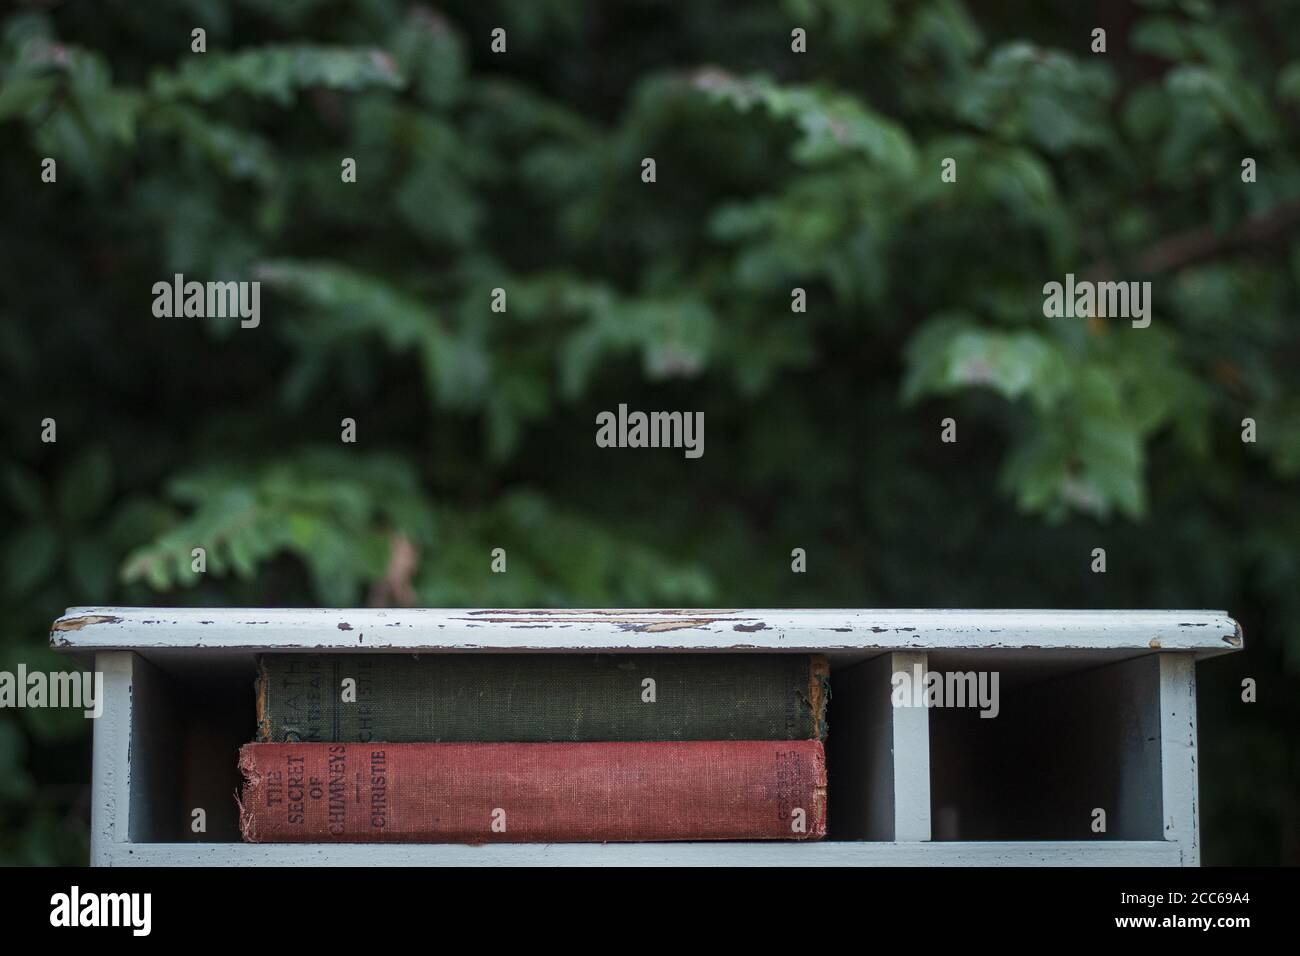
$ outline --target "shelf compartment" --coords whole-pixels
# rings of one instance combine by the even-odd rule
[[[1000,713],[995,719],[982,718],[978,709],[933,709],[930,714],[930,754],[933,839],[937,841],[1150,841],[1184,836],[1188,863],[1199,858],[1195,826],[1195,678],[1193,661],[1185,656],[1151,652],[1125,660],[1078,668],[1053,659],[1051,651],[1040,651],[1029,659],[1014,660],[997,655],[933,654],[930,665],[937,671],[997,670],[1000,675]],[[1104,811],[1104,832],[1095,828],[1097,809]]]

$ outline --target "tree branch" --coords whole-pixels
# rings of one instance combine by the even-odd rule
[[[1300,199],[1277,205],[1266,215],[1242,223],[1229,233],[1220,233],[1208,226],[1186,231],[1160,240],[1139,253],[1133,261],[1133,267],[1142,274],[1172,271],[1200,262],[1241,251],[1250,247],[1270,242],[1292,230],[1300,221]],[[1083,272],[1084,277],[1095,279],[1114,274],[1117,270],[1112,260],[1101,260],[1087,267]]]

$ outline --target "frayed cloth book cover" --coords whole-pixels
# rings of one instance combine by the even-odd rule
[[[240,818],[242,837],[250,842],[446,842],[455,843],[817,839],[826,835],[827,785],[824,751],[820,740],[748,741],[358,744],[332,743],[247,744],[241,749],[240,766],[244,776]]]
[[[829,667],[824,656],[791,654],[627,654],[313,655],[271,654],[260,657],[257,690],[258,742],[330,741],[357,742],[598,741],[824,739]],[[355,681],[355,699],[345,700],[339,689],[347,677]]]

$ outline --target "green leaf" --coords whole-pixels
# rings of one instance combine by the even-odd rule
[[[16,118],[23,118],[29,121],[36,119],[50,104],[51,97],[58,85],[57,80],[47,76],[29,76],[18,78],[0,87],[0,121]]]
[[[407,466],[390,458],[305,452],[241,468],[218,467],[182,476],[170,484],[170,497],[191,510],[149,543],[129,555],[121,570],[124,582],[144,582],[157,591],[197,584],[202,576],[192,572],[192,549],[203,546],[207,553],[207,574],[215,579],[231,574],[245,581],[255,581],[260,568],[277,555],[293,555],[309,570],[319,601],[340,606],[357,603],[362,586],[383,574],[387,540],[398,532],[423,548],[433,540],[434,515]]]
[[[988,131],[1009,138],[1031,142],[1050,153],[1062,153],[1071,149],[1100,147],[1109,137],[1109,127],[1106,113],[1115,86],[1108,68],[1095,64],[1083,65],[1072,55],[1020,42],[1007,44],[994,50],[987,62],[959,91],[956,111],[962,119]]]
[[[915,165],[915,151],[910,138],[902,127],[872,110],[850,95],[803,86],[781,86],[761,74],[741,80],[719,70],[705,70],[695,75],[694,86],[716,100],[744,112],[760,106],[776,119],[792,121],[801,134],[794,151],[794,158],[801,163],[814,164],[855,154],[863,155],[895,174],[911,176]]]
[[[283,260],[264,262],[257,267],[257,276],[270,287],[320,311],[312,324],[317,340],[341,342],[368,335],[377,335],[395,352],[413,352],[422,360],[430,391],[437,403],[449,407],[474,407],[480,404],[489,373],[480,347],[472,338],[450,333],[434,310],[415,297],[383,281],[335,263]]]
[[[154,127],[178,137],[184,145],[225,175],[237,180],[252,180],[264,186],[270,186],[277,178],[278,168],[271,146],[267,141],[249,131],[226,124],[182,103],[166,103],[149,112],[145,118]]]
[[[1070,366],[1057,346],[1040,334],[1026,331],[1010,333],[976,328],[960,317],[936,317],[908,346],[909,371],[902,390],[903,400],[910,403],[927,394],[948,394],[967,387],[988,387],[1011,401],[1027,395],[1039,409],[1048,409],[1057,403],[1070,384]]]
[[[409,77],[418,99],[434,108],[445,108],[457,102],[464,93],[467,69],[467,60],[460,35],[447,19],[429,7],[415,6],[393,37],[392,49],[402,74]]]
[[[316,87],[354,92],[373,87],[400,89],[405,82],[391,56],[380,50],[358,50],[301,45],[292,45],[239,51],[234,53],[213,52],[185,60],[177,71],[155,71],[151,81],[152,94],[166,100],[187,98],[210,102],[238,93],[269,99],[282,106],[290,106],[300,90]]]

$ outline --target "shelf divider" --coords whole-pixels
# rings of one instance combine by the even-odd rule
[[[1196,691],[1195,660],[1188,656],[1166,652],[1159,654],[1159,673],[1161,772],[1164,838],[1179,845],[1183,866],[1200,866],[1198,795]]]
[[[95,654],[95,670],[103,674],[104,707],[93,728],[92,779],[91,791],[90,862],[93,867],[111,865],[115,844],[127,844],[130,839],[129,828],[131,797],[132,676],[136,655],[128,651],[108,651]]]
[[[928,707],[920,706],[894,707],[890,692],[884,698],[890,702],[893,752],[893,768],[894,840],[901,842],[920,842],[932,840],[931,817],[929,719]],[[928,655],[924,652],[892,652],[888,691],[892,691],[892,675],[899,673],[924,675],[928,668]]]

